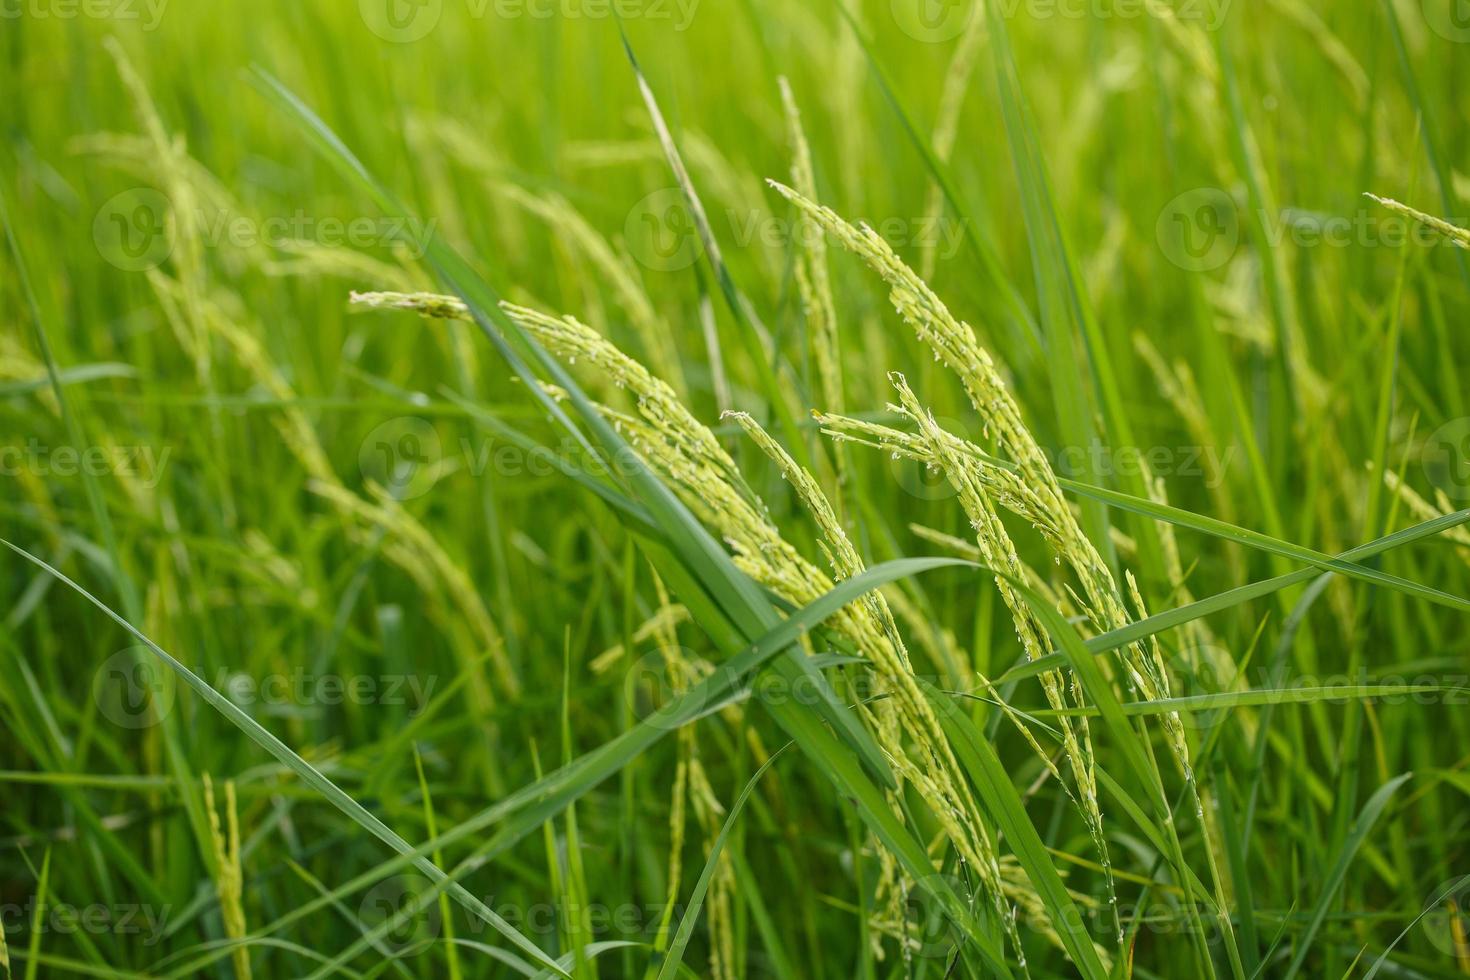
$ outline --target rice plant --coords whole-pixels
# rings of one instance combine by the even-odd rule
[[[1461,383],[1470,282],[1464,28],[1452,3],[816,3],[443,3],[220,7],[29,0],[4,16],[4,223],[0,577],[0,977],[864,977],[1450,977],[1470,973],[1470,660],[1461,626],[1470,610],[1470,417]]]

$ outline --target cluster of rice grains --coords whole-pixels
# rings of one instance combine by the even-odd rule
[[[837,499],[830,499],[817,480],[747,413],[726,413],[777,466],[813,519],[832,574],[822,571],[785,538],[716,436],[683,405],[675,388],[579,320],[505,303],[504,312],[548,350],[569,365],[591,366],[610,401],[621,388],[633,401],[631,411],[606,402],[597,407],[728,546],[740,569],[793,605],[806,605],[865,567],[842,519],[842,443],[868,444],[941,471],[952,485],[975,533],[974,554],[991,570],[1027,658],[1039,659],[1052,649],[1045,627],[1011,581],[1025,581],[1098,634],[1120,628],[1147,614],[1131,572],[1121,584],[1066,502],[1051,465],[1030,432],[995,363],[973,334],[877,233],[816,204],[810,158],[794,99],[783,79],[782,92],[794,154],[793,189],[772,180],[771,186],[795,206],[804,232],[796,237],[795,279],[810,332],[819,393],[829,410],[813,414],[835,443]],[[857,708],[901,779],[925,801],[957,858],[975,877],[1008,932],[1024,968],[1016,911],[1042,907],[1024,872],[998,856],[995,833],[978,804],[912,665],[888,597],[877,591],[839,612],[827,625],[872,669],[876,696],[858,700]],[[890,375],[899,400],[888,408],[910,423],[904,430],[841,414],[844,407],[836,309],[827,268],[826,243],[829,236],[859,257],[888,284],[893,308],[961,382],[998,456],[941,428],[900,374]],[[1117,924],[1116,900],[1097,787],[1084,690],[1070,671],[1052,670],[1039,675],[1071,778],[1068,782],[1027,719],[1004,702],[984,676],[973,676],[974,686],[1000,707],[1076,805],[1097,849]],[[686,800],[692,803],[702,830],[712,838],[720,808],[699,760],[692,730],[681,733],[672,809],[671,889],[678,888]],[[883,936],[897,938],[906,954],[912,947],[905,910],[908,883],[884,848],[874,845],[881,869],[870,934],[880,956]],[[1171,688],[1157,641],[1151,638],[1124,646],[1119,663],[1129,688],[1140,699],[1168,699]],[[710,669],[677,645],[675,613],[660,585],[660,610],[638,637],[658,641],[672,682],[684,686]],[[1023,562],[1000,516],[1005,511],[1038,529],[1058,565],[1070,571],[1076,582],[1056,586]],[[354,293],[359,309],[407,309],[431,318],[469,319],[466,306],[456,298],[428,293]],[[728,866],[722,866],[711,892],[712,974],[732,975]],[[1174,712],[1159,715],[1166,742],[1193,792],[1194,784],[1184,727]],[[645,312],[639,333],[659,364],[671,360],[670,352],[646,340],[659,334],[643,301],[631,304]],[[1177,582],[1183,578],[1171,534],[1162,531],[1166,559]],[[518,202],[536,211],[555,207],[522,195]],[[622,654],[621,647],[598,660],[604,668]],[[1031,922],[1056,941],[1038,913]],[[898,813],[901,789],[890,791]]]

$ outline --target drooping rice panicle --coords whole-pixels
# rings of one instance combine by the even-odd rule
[[[1470,248],[1470,231],[1460,227],[1442,218],[1425,213],[1395,200],[1367,192],[1366,196],[1388,209],[1413,220],[1432,230],[1459,248]]]
[[[1072,515],[1048,459],[1024,423],[1020,409],[989,353],[979,344],[970,326],[955,319],[933,290],[908,267],[876,232],[866,226],[854,227],[830,210],[773,181],[771,186],[806,212],[848,249],[864,260],[890,286],[890,302],[917,334],[957,376],[992,437],[1017,468],[1019,481],[1010,481],[1011,492],[997,499],[1010,510],[1009,499],[1026,505],[1027,515],[1050,541],[1056,558],[1072,567],[1088,598],[1087,613],[1099,631],[1118,628],[1130,622],[1123,596],[1108,566]],[[1142,645],[1135,643],[1124,649],[1130,678],[1146,698],[1168,697],[1168,678],[1157,670]],[[1189,772],[1187,749],[1173,745],[1181,766]],[[995,485],[1004,485],[1004,478],[990,477]],[[976,486],[985,485],[978,476]]]
[[[506,312],[567,364],[592,366],[635,401],[635,415],[603,406],[604,413],[657,470],[669,477],[701,519],[713,525],[731,549],[739,567],[795,605],[808,604],[833,587],[833,580],[807,561],[775,527],[714,435],[681,404],[670,388],[589,327],[570,317],[557,317],[505,303]],[[1014,917],[1008,909],[1005,885],[996,872],[994,843],[931,707],[914,682],[906,650],[880,596],[870,596],[836,614],[829,624],[867,656],[891,697],[879,701],[877,710],[863,707],[898,773],[921,793],[968,866],[975,869],[1014,940]],[[856,573],[863,567],[820,489],[754,421],[737,413],[735,417],[769,454],[773,452],[808,507],[815,505],[827,555],[841,578]],[[446,297],[385,294],[354,294],[354,303],[362,307],[410,309],[431,317],[467,316],[462,306]],[[904,740],[915,740],[917,748],[905,748]]]

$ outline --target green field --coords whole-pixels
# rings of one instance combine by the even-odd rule
[[[1470,972],[1470,309],[1470,3],[1454,0],[392,0],[186,4],[180,0],[0,0],[0,883],[0,980],[64,977],[1042,978],[1452,978]]]

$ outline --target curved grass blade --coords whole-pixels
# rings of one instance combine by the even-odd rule
[[[1125,627],[1087,639],[1083,645],[1094,655],[1109,651],[1147,637],[1309,580],[1322,574],[1315,568],[1309,568],[1242,586],[1147,618]],[[1470,521],[1470,509],[1443,516],[1394,533],[1342,553],[1337,560],[1357,562],[1441,533]],[[1034,676],[1065,665],[1067,660],[1061,653],[1051,653],[1012,668],[993,682],[998,685],[1019,679]]]
[[[1071,898],[1017,792],[1007,771],[990,743],[964,712],[959,710],[952,700],[921,680],[921,684],[934,705],[951,743],[988,809],[1033,883],[1074,966],[1089,980],[1106,980],[1108,974],[1083,924],[1084,918]]]
[[[747,298],[738,288],[726,264],[701,201],[653,92],[634,53],[620,15],[618,25],[621,41],[665,157],[683,195],[722,294],[737,323],[749,357],[756,367],[763,390],[790,449],[801,464],[811,470],[812,463],[803,438],[777,376],[780,354]]]
[[[31,563],[48,572],[89,602],[144,645],[200,696],[255,742],[360,826],[403,855],[413,855],[412,862],[419,871],[434,881],[446,881],[446,876],[431,860],[429,854],[438,843],[431,842],[424,854],[395,832],[279,739],[143,633],[80,585],[39,558],[1,538],[0,543]],[[543,951],[490,908],[461,886],[449,883],[450,894],[471,912],[481,918],[535,961],[560,973],[560,969]]]
[[[1059,476],[1058,484],[1065,490],[1100,501],[1118,509],[1195,531],[1267,553],[1301,562],[1322,570],[1334,572],[1465,612],[1470,612],[1470,601],[1381,571],[1348,559],[1348,554],[1336,557],[1260,532],[1131,494]],[[1014,472],[1020,471],[1016,464],[990,455],[971,445],[966,445],[965,452],[983,463]],[[1458,513],[1470,515],[1469,509]]]
[[[679,970],[718,860],[729,834],[752,792],[762,776],[793,743],[788,743],[772,754],[750,779],[732,805],[719,833],[711,845],[705,866],[691,893],[687,909],[657,976],[658,980],[672,980]]]
[[[845,580],[810,604],[798,610],[750,648],[724,662],[711,675],[637,725],[589,753],[521,789],[418,848],[388,860],[277,919],[260,932],[269,933],[285,927],[432,854],[508,820],[492,844],[448,874],[445,881],[432,884],[416,898],[426,903],[448,887],[450,881],[483,864],[482,855],[493,848],[504,849],[557,814],[668,734],[721,708],[749,675],[843,607],[885,584],[930,570],[948,567],[974,568],[973,563],[953,558],[902,559],[873,566],[861,575]],[[344,962],[368,948],[365,940],[341,960]]]
[[[1345,878],[1348,868],[1362,844],[1395,793],[1414,774],[1404,773],[1381,786],[1365,804],[1346,839],[1331,872],[1321,888],[1317,902],[1312,911],[1307,928],[1294,944],[1296,952],[1282,980],[1290,980],[1297,975],[1309,952],[1311,944],[1327,915]]]

